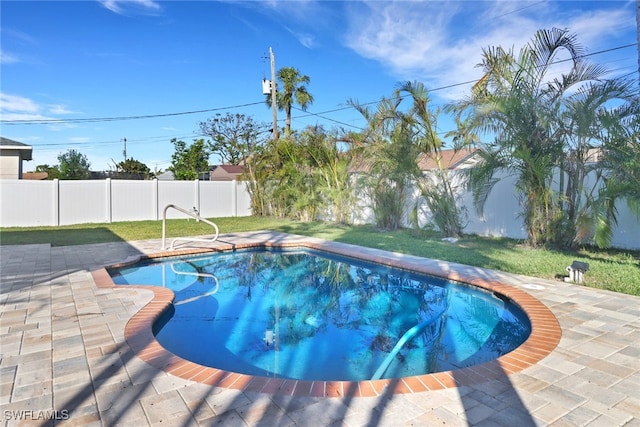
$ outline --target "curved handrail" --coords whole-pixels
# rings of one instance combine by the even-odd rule
[[[181,212],[195,219],[206,223],[214,227],[215,231],[215,236],[209,239],[197,238],[175,238],[170,245],[170,249],[173,250],[174,244],[177,240],[193,241],[206,242],[213,242],[217,240],[219,235],[219,230],[218,226],[214,223],[202,217],[198,214],[192,211],[188,211],[172,204],[168,204],[163,210],[162,227],[162,250],[166,250],[166,214],[168,209],[172,208]]]
[[[403,346],[423,329],[437,320],[447,310],[443,310],[437,315],[414,326],[406,332],[402,336],[392,350],[379,367],[374,374],[371,380],[377,380],[381,378],[393,359]]]

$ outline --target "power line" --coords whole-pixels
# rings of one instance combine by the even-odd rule
[[[147,115],[123,116],[92,118],[62,119],[16,120],[6,120],[0,119],[0,123],[8,125],[21,125],[62,124],[103,122],[133,120],[168,117],[205,113],[247,107],[257,105],[264,104],[264,101],[258,101],[249,103],[235,105],[224,107],[190,111]],[[335,120],[321,115],[325,114],[351,109],[351,106],[346,106],[318,113],[306,111],[307,115],[299,116],[294,118],[302,118],[311,115],[351,127],[358,127]],[[637,46],[637,42],[628,44],[590,53],[578,56],[579,59],[627,48]],[[475,79],[434,88],[428,89],[428,92],[433,92],[469,84],[476,83],[479,79]],[[553,61],[551,64],[555,64],[569,61],[573,58]],[[380,100],[359,104],[363,106],[375,104]]]
[[[494,19],[506,16],[538,5],[546,2],[546,0],[542,0],[532,4],[507,12],[500,15],[495,16],[491,19]]]
[[[308,113],[300,116],[292,117],[293,119],[297,119],[306,117],[311,116],[316,116],[326,120],[340,124],[346,126],[351,127],[362,130],[361,127],[350,124],[334,119],[320,115],[328,112],[315,113],[311,112],[292,106],[293,109],[303,112]],[[342,109],[330,110],[333,111],[338,111],[342,110],[346,108],[352,108],[350,107],[340,108]]]
[[[30,120],[0,120],[0,123],[7,124],[61,124],[76,123],[101,122],[132,120],[168,117],[175,116],[197,114],[225,110],[246,107],[265,103],[261,100],[260,102],[256,102],[216,108],[183,112],[169,113],[150,115],[124,116],[112,117],[90,118],[64,119],[52,119]]]
[[[297,116],[293,118],[303,118],[312,115],[320,117],[327,120],[333,121],[352,127],[358,127],[356,126],[344,123],[323,116],[321,115],[336,112],[351,109],[351,106],[347,106],[316,113],[305,111],[307,115]],[[451,88],[475,83],[479,81],[478,79],[477,79],[456,83],[435,88],[427,89],[429,93]],[[630,47],[636,46],[638,42],[629,44],[578,56],[579,59],[595,55],[609,52]],[[358,104],[364,106],[376,104],[380,102],[379,100]],[[558,60],[551,63],[551,65],[572,60],[571,58],[568,59]],[[402,99],[406,96],[399,96],[397,97],[393,97],[390,99]],[[634,73],[633,71],[632,73],[621,76],[618,78],[624,78]],[[293,107],[296,109],[301,111],[303,110]],[[611,72],[616,70],[607,70]]]

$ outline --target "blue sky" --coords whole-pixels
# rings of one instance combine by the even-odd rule
[[[345,104],[351,98],[366,104],[390,95],[399,81],[418,80],[431,90],[433,108],[465,95],[471,84],[443,88],[479,78],[482,49],[489,46],[522,47],[539,28],[564,27],[575,33],[592,60],[611,69],[611,76],[638,75],[637,46],[619,47],[637,43],[635,1],[369,1],[179,1],[1,1],[1,135],[33,146],[33,161],[23,164],[27,171],[41,164],[57,164],[57,156],[72,147],[88,157],[92,170],[107,170],[123,159],[124,137],[127,141],[127,156],[146,163],[152,170],[168,168],[173,150],[172,137],[190,142],[197,137],[198,123],[218,113],[242,113],[267,124],[273,119],[261,91],[261,79],[270,77],[268,50],[274,48],[276,67],[293,66],[311,78],[309,89],[316,99],[306,113],[294,110],[292,126],[297,130],[314,124],[356,130],[366,125],[361,116]],[[438,123],[441,133],[453,129],[451,119],[442,114]],[[45,124],[15,121],[61,120]],[[283,126],[284,113],[278,113]],[[219,163],[213,155],[210,163]]]

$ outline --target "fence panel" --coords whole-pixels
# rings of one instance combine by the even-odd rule
[[[0,180],[0,226],[6,227],[15,226],[19,227],[34,226],[58,226],[57,186],[59,181]]]
[[[198,185],[198,181],[157,181],[158,187],[158,201],[157,210],[159,219],[162,219],[164,209],[169,204],[173,204],[184,209],[189,210],[195,208],[199,209]],[[186,215],[173,209],[167,210],[167,218],[186,218]]]
[[[236,195],[236,210],[233,216],[252,216],[251,203],[251,197],[249,191],[249,183],[245,181],[237,181],[237,185],[235,189]]]
[[[614,247],[624,249],[631,249],[640,250],[640,222],[637,217],[628,206],[627,202],[623,200],[616,201],[617,215],[617,225],[613,228],[612,245]]]
[[[527,237],[520,214],[521,210],[518,195],[515,190],[515,184],[516,178],[511,176],[500,177],[500,180],[494,187],[486,201],[482,216],[478,213],[473,202],[473,195],[467,191],[462,191],[461,198],[462,202],[467,214],[467,222],[464,232],[476,234],[484,236],[501,237],[509,237],[519,239],[523,239]]]
[[[235,181],[211,181],[202,183],[200,190],[200,215],[204,217],[212,217],[231,216],[231,214],[236,208],[235,185]]]
[[[155,181],[114,180],[113,180],[111,180],[111,221],[115,222],[122,221],[132,221],[156,219],[156,186]]]
[[[109,199],[107,190],[108,188],[105,180],[61,180],[59,183],[59,225],[67,225],[85,223],[100,223],[109,222],[110,218],[109,211]]]

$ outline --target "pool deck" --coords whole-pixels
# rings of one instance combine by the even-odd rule
[[[197,375],[178,361],[153,357],[153,344],[140,338],[162,305],[169,303],[150,290],[110,286],[104,282],[103,267],[158,252],[162,243],[158,240],[59,247],[47,245],[0,246],[0,416],[5,425],[156,426],[236,425],[241,426],[327,426],[429,426],[434,425],[515,426],[549,425],[640,426],[640,298],[559,282],[520,276],[456,264],[367,250],[359,250],[410,267],[421,265],[463,278],[478,278],[481,282],[544,304],[539,312],[554,314],[541,316],[542,336],[548,334],[548,340],[540,340],[521,357],[495,364],[486,375],[464,375],[455,371],[431,384],[425,378],[417,382],[393,381],[380,388],[363,391],[364,385],[337,384],[318,392],[296,393],[296,387],[277,382],[238,386],[238,377]],[[276,244],[318,240],[270,232],[221,234],[219,242],[208,246],[219,248],[269,242]],[[553,324],[556,318],[562,332],[555,335]]]

